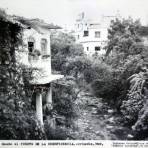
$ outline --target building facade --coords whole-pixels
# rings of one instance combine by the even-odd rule
[[[76,19],[75,28],[75,36],[77,43],[79,43],[83,45],[84,51],[87,55],[91,55],[96,54],[96,53],[100,55],[105,54],[105,50],[104,48],[106,44],[107,46],[108,30],[109,26],[111,21],[118,17],[119,16],[102,16],[101,20],[100,21],[96,21],[90,20],[85,17],[84,13],[83,13],[79,15],[77,21]]]
[[[19,64],[22,64],[31,69],[32,69],[31,79],[29,81],[31,88],[29,89],[33,89],[36,97],[35,96],[36,108],[36,115],[38,120],[40,121],[41,125],[43,125],[43,113],[42,94],[46,92],[45,98],[46,103],[44,106],[44,108],[52,109],[52,82],[59,79],[63,78],[63,75],[58,75],[52,74],[51,65],[51,59],[50,38],[50,33],[52,29],[61,29],[60,27],[49,24],[37,19],[27,19],[20,17],[13,18],[13,20],[15,20],[20,24],[23,29],[23,35],[22,39],[23,41],[22,45],[18,51],[16,53],[17,60]]]

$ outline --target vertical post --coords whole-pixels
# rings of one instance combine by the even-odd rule
[[[43,116],[42,103],[42,96],[41,91],[38,91],[36,94],[36,112],[37,118],[40,122],[42,126],[43,124]]]
[[[48,52],[50,56],[49,59],[48,65],[50,72],[51,75],[51,32],[49,32],[49,36],[48,40],[49,38],[48,43]]]
[[[52,84],[50,82],[50,86],[47,92],[46,99],[46,103],[48,107],[50,107],[51,110],[52,108]]]
[[[52,99],[52,83],[50,83],[50,87],[48,89],[46,96],[46,106],[48,111],[50,112],[53,108],[53,106],[52,102],[53,104]],[[56,124],[55,117],[52,115],[48,117],[48,121],[51,127],[54,129],[56,128]]]

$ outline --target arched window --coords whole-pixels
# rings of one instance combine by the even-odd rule
[[[33,52],[33,51],[35,47],[35,39],[34,38],[30,36],[28,39],[28,50],[30,53]]]
[[[47,52],[47,39],[42,38],[41,41],[41,50],[43,54],[46,54]]]

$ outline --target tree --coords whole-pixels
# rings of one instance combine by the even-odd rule
[[[139,20],[135,21],[134,22],[132,18],[128,18],[127,20],[123,19],[123,20],[116,19],[116,20],[111,22],[110,28],[108,30],[109,35],[108,36],[109,41],[107,47],[106,46],[107,50],[106,55],[108,55],[111,51],[114,52],[119,53],[123,53],[125,57],[126,56],[132,53],[131,52],[131,51],[137,43],[141,42],[141,37],[139,35],[139,30],[141,26],[140,22]]]
[[[90,67],[91,63],[91,61],[87,58],[84,56],[77,56],[73,57],[67,58],[68,61],[66,65],[65,66],[65,74],[68,74],[73,76],[78,80],[81,75],[82,75],[84,71]]]
[[[53,70],[59,71],[63,72],[64,68],[64,66],[67,62],[69,57],[75,58],[73,57],[83,55],[83,49],[81,45],[75,43],[75,40],[73,36],[65,33],[59,32],[53,32],[51,35],[51,44],[52,60],[52,66]]]
[[[111,66],[113,70],[117,72],[116,75],[117,78],[119,83],[117,83],[117,88],[120,88],[117,94],[117,101],[120,100],[119,107],[124,119],[124,124],[125,122],[127,126],[132,127],[132,128],[135,134],[135,138],[139,139],[141,138],[137,135],[142,132],[144,133],[142,138],[146,138],[148,133],[147,118],[148,114],[147,113],[147,104],[148,104],[146,100],[148,95],[147,90],[148,90],[147,81],[148,77],[147,72],[148,65],[147,63],[148,59],[147,58],[148,52],[147,48],[142,41],[142,37],[148,33],[144,31],[147,27],[142,27],[139,21],[134,21],[130,18],[126,20],[117,20],[112,22],[110,27],[109,30],[109,35],[108,37],[109,41],[107,46],[107,50],[105,62]]]

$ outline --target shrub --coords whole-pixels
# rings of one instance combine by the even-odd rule
[[[67,62],[65,66],[65,70],[64,70],[66,75],[71,75],[75,77],[75,79],[77,79],[82,75],[80,74],[84,74],[82,73],[89,68],[91,63],[89,59],[88,59],[84,56],[76,56],[75,58],[71,57],[73,58],[67,58]]]
[[[69,58],[73,57],[71,58],[75,59],[75,56],[79,56],[83,55],[83,49],[81,45],[75,43],[75,40],[73,36],[72,35],[60,32],[53,32],[51,35],[51,47],[52,57],[51,55],[52,62],[52,66],[53,70],[60,71],[63,73],[64,73],[64,68],[66,67],[64,67],[67,62],[69,62],[68,59]]]
[[[115,79],[111,77],[107,77],[109,78],[99,79],[101,80],[95,80],[92,84],[92,88],[95,95],[102,98],[108,102],[111,102],[109,103],[114,104],[116,99],[119,94],[118,87],[118,81]]]
[[[0,132],[0,139],[3,140],[7,140],[11,139],[16,140],[37,140],[46,139],[46,137],[43,129],[40,125],[35,116],[35,115],[31,114],[33,115],[27,114],[28,115],[23,115],[20,113],[16,113],[18,112],[14,113],[12,115],[8,113],[6,115],[6,113],[0,116],[1,121]]]
[[[65,83],[65,87],[63,83],[63,85],[56,85],[55,83],[54,87],[53,96],[53,103],[54,101],[53,108],[55,112],[56,112],[58,116],[64,116],[65,118],[64,123],[63,125],[68,127],[73,125],[71,124],[73,124],[71,119],[75,118],[77,115],[75,101],[77,99],[77,95],[75,91],[72,87],[68,85],[68,87]]]
[[[148,132],[148,112],[147,110],[148,104],[147,100],[143,102],[146,104],[144,106],[141,110],[138,115],[138,119],[134,125],[133,124],[132,128],[134,132],[134,138],[138,140],[142,140],[146,138],[148,138],[147,136]],[[148,95],[147,98],[148,100]]]
[[[48,121],[46,121],[44,126],[45,128],[45,132],[48,140],[66,140],[68,136],[68,132],[69,133],[66,127],[62,126],[56,126],[56,128],[50,127],[52,126],[48,124]]]
[[[132,75],[128,80],[130,85],[129,86],[129,90],[127,95],[127,99],[124,101],[123,102],[121,107],[121,111],[123,114],[127,123],[135,124],[135,122],[137,122],[139,114],[141,110],[144,106],[144,101],[146,96],[145,96],[146,94],[144,92],[144,88],[146,84],[148,77],[147,69],[146,71],[140,72],[137,74]]]
[[[99,60],[95,61],[94,61],[90,68],[88,70],[84,70],[84,77],[86,81],[86,82],[90,83],[92,88],[92,92],[98,97],[100,97],[107,101],[112,102],[114,102],[118,95],[118,80],[115,76],[114,78],[114,73],[115,73],[111,67],[111,66],[108,65],[104,63]]]

